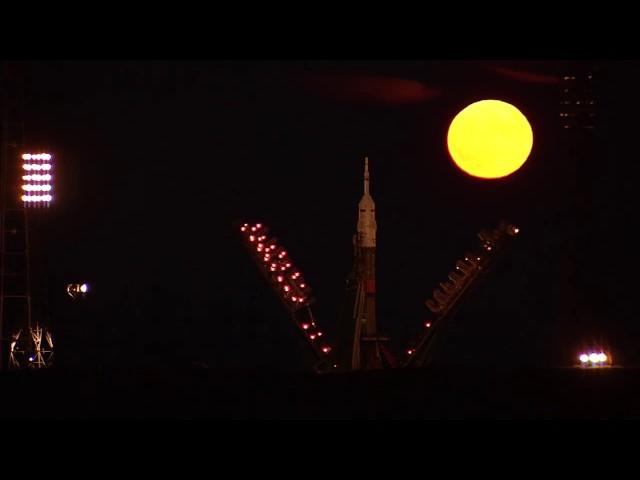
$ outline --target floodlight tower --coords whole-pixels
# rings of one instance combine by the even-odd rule
[[[25,153],[23,136],[22,95],[22,80],[18,64],[4,61],[0,73],[0,338],[0,369],[29,367],[38,368],[49,366],[53,355],[52,335],[33,319],[29,254],[29,211],[48,207],[53,198],[52,185],[52,156],[48,153]]]

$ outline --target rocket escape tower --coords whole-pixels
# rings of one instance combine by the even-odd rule
[[[51,364],[53,353],[53,343],[51,335],[37,320],[32,307],[32,280],[30,276],[29,227],[30,210],[46,207],[51,199],[51,154],[27,154],[24,147],[22,105],[22,78],[20,68],[16,63],[3,61],[0,72],[0,364],[0,370],[11,368],[38,368],[47,367]]]

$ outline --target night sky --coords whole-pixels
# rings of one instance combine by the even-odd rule
[[[423,303],[466,250],[477,248],[476,231],[495,227],[502,217],[521,227],[522,234],[504,260],[468,298],[440,340],[438,361],[446,363],[564,365],[572,362],[581,344],[595,341],[610,345],[616,360],[637,363],[640,332],[635,312],[635,198],[640,62],[485,61],[264,61],[260,62],[100,61],[26,61],[25,143],[55,154],[57,196],[50,210],[34,224],[32,254],[44,284],[39,295],[57,341],[57,361],[64,365],[206,365],[212,368],[306,369],[305,345],[242,246],[233,222],[262,220],[281,241],[316,292],[315,316],[330,334],[334,329],[351,260],[364,157],[368,155],[378,224],[378,314],[380,330],[392,337],[391,347],[399,356],[431,315]],[[449,122],[467,103],[491,97],[513,103],[531,120],[535,142],[529,161],[514,175],[495,182],[465,176],[449,159],[445,140]],[[598,122],[591,163],[578,159],[581,182],[577,191],[570,187],[578,174],[563,151],[566,140],[558,119],[559,77],[575,69],[593,68],[598,73]],[[86,280],[93,289],[84,301],[72,302],[63,291],[66,283]],[[576,247],[580,252],[576,276],[569,276],[562,260]],[[569,294],[578,299],[578,311],[567,306]]]

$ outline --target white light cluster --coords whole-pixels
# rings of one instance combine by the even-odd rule
[[[49,164],[24,164],[22,168],[28,171],[32,170],[37,171],[42,170],[47,171],[51,169],[51,165]]]
[[[50,181],[53,177],[49,174],[39,175],[41,174],[33,174],[31,175],[26,175],[22,176],[22,179],[26,181]]]
[[[22,175],[23,182],[21,189],[26,193],[21,196],[21,200],[25,203],[31,205],[36,206],[43,203],[47,204],[53,200],[51,180],[53,178],[50,172],[52,168],[51,160],[53,155],[46,153],[30,154],[22,154],[21,158],[24,162],[22,166],[23,170],[30,172],[36,172]]]
[[[51,202],[53,197],[51,196],[53,195],[22,195],[21,199],[25,202]]]
[[[580,363],[584,366],[591,364],[591,366],[600,366],[607,362],[608,358],[606,354],[602,352],[596,353],[595,352],[588,354],[584,353],[579,356]]]
[[[53,157],[49,154],[23,154],[22,157],[23,160],[44,160],[48,161]]]

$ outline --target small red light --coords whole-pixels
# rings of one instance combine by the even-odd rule
[[[425,325],[426,328],[430,328],[431,327],[431,323],[430,322],[426,322]]]
[[[331,348],[327,346],[323,346],[325,347],[322,347],[322,352],[324,353],[328,353],[331,349]]]
[[[284,281],[283,280],[283,277],[280,275],[277,276],[277,281],[280,282]]]
[[[303,283],[301,284],[300,285],[301,288],[305,288],[306,286],[307,285]]]
[[[240,229],[242,232],[246,231],[246,227],[244,226],[243,225]]]
[[[312,341],[313,340],[316,338],[316,334],[310,334],[309,337]]]
[[[258,229],[262,227],[262,225],[263,224],[260,223],[256,224],[256,228],[258,228]]]
[[[256,231],[256,227],[251,227],[251,231],[254,232]]]
[[[250,235],[249,238],[250,241],[253,242],[255,241],[255,237],[254,235]]]
[[[323,335],[324,334],[320,331],[318,331],[317,334],[319,337]]]
[[[309,324],[305,323],[301,325],[301,327],[303,330],[307,330],[310,326]]]
[[[284,285],[283,290],[284,288],[285,292],[287,292],[291,289],[290,288],[288,285]]]

